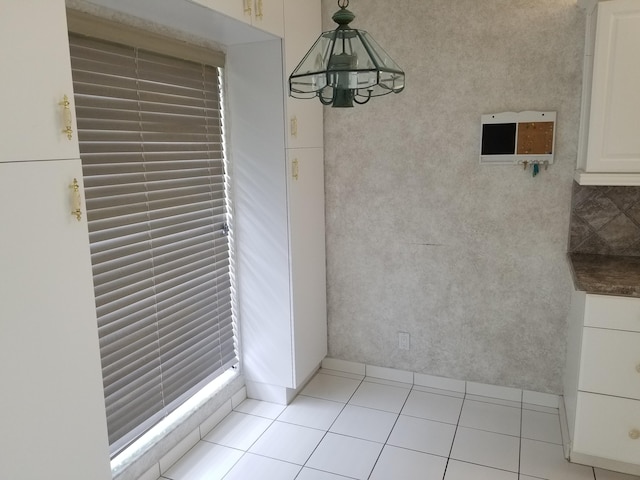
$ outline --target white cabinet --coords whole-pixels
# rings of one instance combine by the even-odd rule
[[[68,113],[74,112],[72,84],[66,25],[65,2],[61,0],[23,0],[2,5],[0,17],[0,62],[2,66],[2,80],[0,92],[0,104],[2,108],[2,119],[0,131],[0,161],[79,158],[78,142],[72,137],[71,141],[63,131],[65,125],[62,102],[66,94],[70,103]],[[71,127],[75,135],[75,122],[71,117]]]
[[[111,476],[92,278],[86,219],[78,221],[71,213],[73,203],[70,185],[75,177],[82,183],[80,160],[0,163],[0,217],[3,233],[0,237],[0,377],[3,383],[2,424],[0,431],[0,479],[37,479],[61,476],[69,480],[108,480]]]
[[[326,280],[325,240],[324,229],[325,221],[324,198],[324,163],[323,150],[318,148],[306,148],[287,150],[290,241],[293,326],[296,363],[294,377],[296,386],[301,385],[327,353]]]
[[[640,135],[637,128],[640,121],[640,65],[638,50],[640,43],[640,0],[611,0],[598,3],[589,17],[588,31],[585,52],[585,70],[583,88],[583,110],[581,122],[581,137],[578,155],[578,168],[575,179],[581,184],[600,185],[640,185]]]
[[[571,440],[570,447],[570,459],[575,462],[638,475],[640,468],[640,298],[593,295],[575,291],[572,301],[569,323],[569,340],[565,381],[565,403]]]
[[[194,2],[207,7],[218,12],[251,25],[255,27],[280,37],[284,37],[283,0],[194,0]]]
[[[63,117],[59,103],[66,94],[73,112],[73,96],[64,0],[26,0],[18,2],[4,2],[0,16],[0,61],[2,65],[2,89],[0,95],[3,111],[0,123],[0,220],[2,227],[0,238],[0,376],[3,388],[0,436],[0,479],[35,479],[61,477],[71,480],[111,480],[108,441],[87,226],[85,217],[78,221],[71,213],[75,204],[70,186],[75,177],[82,188],[82,172],[74,121],[72,140],[63,133]]]
[[[321,33],[321,3],[316,0],[284,0],[285,59],[285,90],[288,94],[288,78]],[[318,99],[297,99],[287,96],[286,106],[287,118],[287,147],[291,148],[310,147],[323,148],[323,107]]]
[[[318,367],[327,350],[324,232],[324,185],[322,149],[285,150],[285,115],[281,40],[231,46],[227,50],[227,80],[231,122],[231,146],[233,189],[240,327],[240,342],[248,395],[252,398],[287,403]]]

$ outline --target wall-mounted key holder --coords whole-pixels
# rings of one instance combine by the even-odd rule
[[[533,173],[538,174],[540,164],[546,167],[554,163],[556,112],[547,112],[528,111],[524,112],[510,112],[482,115],[481,120],[481,141],[480,164],[487,164],[524,165],[537,166]]]

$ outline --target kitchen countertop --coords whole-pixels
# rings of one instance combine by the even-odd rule
[[[572,271],[575,288],[590,294],[595,294],[640,297],[640,257],[632,256],[618,256],[571,253],[568,256]]]

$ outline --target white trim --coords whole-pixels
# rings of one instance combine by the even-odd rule
[[[563,450],[564,456],[568,461],[571,447],[571,440],[569,430],[568,419],[567,412],[565,404],[565,397],[561,397],[559,404],[559,413],[561,430],[561,434],[563,442]]]
[[[562,401],[560,396],[552,394],[537,392],[510,387],[485,384],[407,371],[365,364],[326,357],[321,364],[322,368],[344,373],[364,375],[371,377],[411,384],[418,386],[466,394],[470,394],[492,398],[517,402],[540,406],[552,408],[558,408]]]
[[[347,361],[328,357],[325,357],[321,363],[322,368],[325,369],[340,371],[364,376],[366,373],[366,368],[365,364]]]
[[[594,456],[571,452],[569,461],[575,463],[618,472],[634,475],[640,475],[640,465],[636,465]]]
[[[606,186],[640,186],[640,173],[588,173],[578,168],[575,172],[574,177],[575,181],[581,185]]]
[[[516,402],[522,402],[522,390],[515,388],[492,385],[473,382],[466,382],[466,393],[474,395],[505,400]]]
[[[367,365],[366,368],[366,376],[398,382],[412,384],[414,383],[414,376],[413,372],[406,371],[383,367]]]
[[[556,395],[525,390],[524,389],[522,399],[523,403],[535,405],[548,407],[558,409],[560,401],[560,397]]]
[[[414,373],[414,385],[432,388],[442,390],[446,390],[464,394],[466,391],[466,381],[451,379],[444,377],[435,376],[424,374]]]

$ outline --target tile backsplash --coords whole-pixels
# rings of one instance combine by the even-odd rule
[[[582,186],[574,182],[573,186],[569,246],[569,253],[588,253],[595,254],[640,256],[640,187],[624,187]]]

